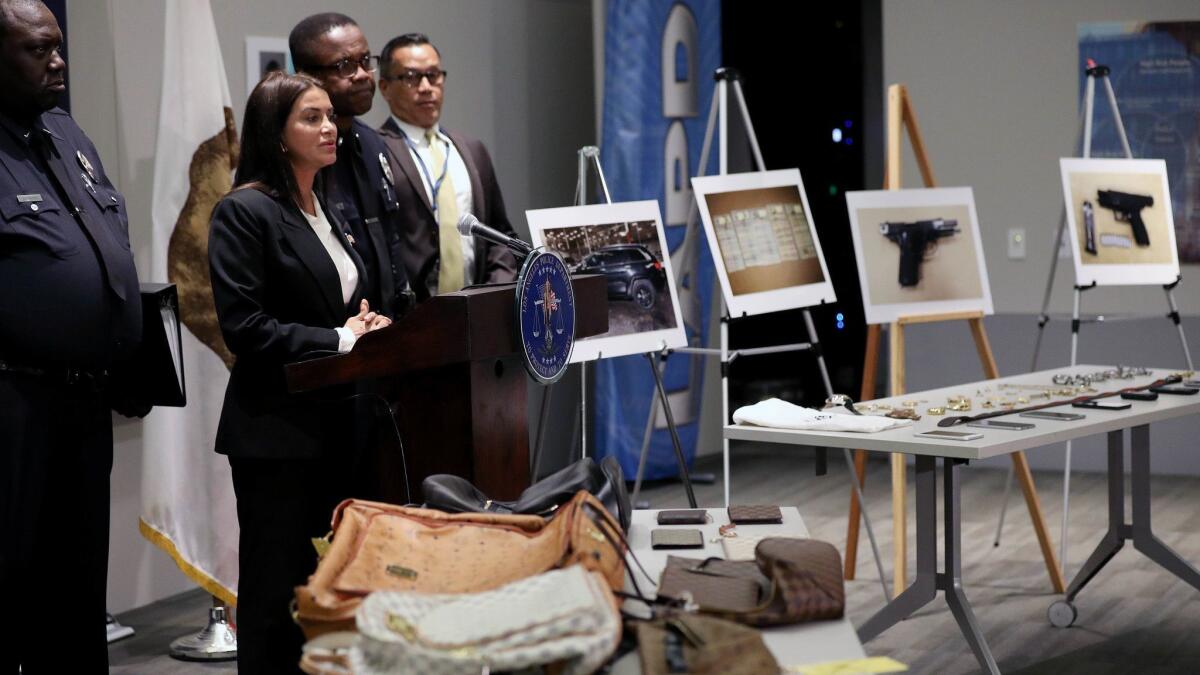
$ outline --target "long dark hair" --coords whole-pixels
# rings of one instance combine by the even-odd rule
[[[291,163],[283,150],[283,135],[286,122],[297,99],[311,88],[323,89],[319,81],[308,75],[276,71],[267,75],[253,90],[247,100],[241,134],[241,152],[233,189],[256,188],[276,198],[287,196],[298,204],[300,197]]]

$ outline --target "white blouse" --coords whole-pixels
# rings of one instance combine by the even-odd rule
[[[315,195],[313,200],[316,216],[301,211],[329,254],[338,272],[341,287],[343,303],[349,303],[357,286],[359,278],[358,271],[350,255],[344,247],[341,240],[334,231]]]
[[[313,200],[316,215],[310,215],[302,210],[301,212],[328,253],[338,273],[341,289],[341,294],[344,304],[349,303],[358,284],[359,278],[358,271],[350,255],[333,229],[314,193]],[[343,326],[335,327],[339,337],[338,352],[347,354],[353,347],[357,340],[351,330]]]

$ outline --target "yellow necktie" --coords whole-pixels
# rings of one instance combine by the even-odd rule
[[[434,130],[430,129],[426,134],[433,165],[430,176],[444,176],[437,193],[436,202],[439,231],[439,245],[440,261],[438,279],[438,294],[461,290],[464,285],[464,266],[461,237],[457,228],[459,213],[454,185],[446,165],[448,159]]]

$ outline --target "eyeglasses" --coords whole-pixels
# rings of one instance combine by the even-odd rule
[[[329,65],[319,66],[313,67],[318,70],[330,70],[335,71],[338,76],[344,78],[349,78],[355,75],[360,67],[365,71],[369,73],[374,72],[377,68],[379,61],[379,56],[369,54],[357,59],[348,57]]]
[[[382,79],[395,81],[399,81],[409,88],[415,88],[419,87],[422,79],[428,79],[431,86],[441,86],[444,82],[448,71],[437,69],[432,69],[427,71],[411,70],[403,72],[395,76],[386,77]]]

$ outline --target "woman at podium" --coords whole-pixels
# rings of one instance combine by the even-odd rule
[[[372,313],[364,297],[364,265],[355,252],[344,225],[324,202],[322,173],[336,161],[337,135],[330,98],[314,78],[276,72],[260,82],[248,98],[242,128],[240,161],[234,188],[216,205],[211,222],[209,257],[214,300],[224,340],[236,358],[226,392],[216,439],[216,452],[229,456],[240,524],[238,609],[239,667],[244,672],[271,672],[297,666],[303,637],[288,613],[294,586],[303,584],[315,565],[311,539],[326,534],[333,507],[349,493],[353,424],[353,404],[329,394],[291,395],[285,389],[284,365],[307,358],[349,351],[359,336],[390,324],[386,317]]]

